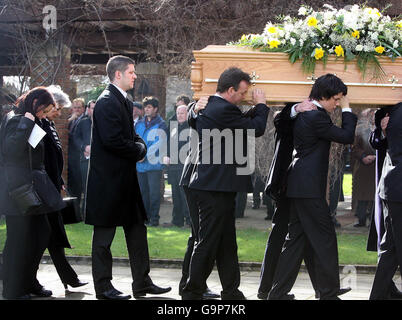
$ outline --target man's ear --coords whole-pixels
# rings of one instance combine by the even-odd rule
[[[227,91],[229,95],[233,95],[236,91],[234,87],[229,87],[229,89]]]
[[[116,70],[115,73],[115,79],[120,80],[121,79],[121,75],[122,75],[120,71],[118,70]]]

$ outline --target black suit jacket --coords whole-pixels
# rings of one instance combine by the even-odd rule
[[[282,196],[286,196],[287,172],[292,161],[293,143],[293,126],[294,120],[290,118],[291,109],[294,103],[287,103],[279,114],[275,116],[274,120],[275,132],[275,150],[267,178],[265,189],[265,193],[274,200],[278,201]]]
[[[342,128],[338,127],[333,124],[329,115],[324,108],[318,108],[318,110],[309,111],[298,114],[295,121],[293,134],[295,154],[289,171],[287,183],[287,196],[293,198],[325,198],[326,192],[330,144],[332,141],[344,144],[349,144],[353,143],[357,117],[352,112],[342,112]]]
[[[85,116],[85,117],[81,119],[79,123],[77,124],[75,140],[77,147],[80,151],[80,160],[83,161],[87,161],[84,155],[85,147],[91,144],[91,139],[92,121],[89,116]]]
[[[255,129],[255,136],[258,137],[264,134],[269,110],[265,104],[257,104],[251,117],[242,113],[239,108],[220,97],[216,96],[211,96],[205,109],[200,112],[196,119],[196,126],[199,137],[198,160],[190,181],[189,187],[195,189],[213,191],[238,192],[252,192],[253,189],[250,175],[240,175],[238,169],[245,169],[248,163],[242,164],[236,162],[235,152],[236,148],[243,147],[243,153],[247,146],[247,134],[246,129]],[[205,133],[215,129],[217,133],[221,133],[225,130],[233,139],[233,145],[229,139],[209,139]],[[213,164],[213,155],[216,150],[220,150],[220,164]],[[233,162],[225,163],[226,150],[227,146],[233,160]],[[241,135],[236,135],[241,138],[235,138],[235,129],[240,129]]]
[[[383,199],[395,202],[402,202],[402,103],[400,103],[389,109],[389,121],[386,129],[387,147],[386,155],[383,166],[378,188],[379,188],[379,196]]]
[[[115,86],[110,83],[97,100],[93,115],[91,151],[87,184],[86,213],[85,223],[92,225],[108,227],[127,225],[146,220],[146,214],[139,188],[136,169],[136,162],[144,157],[146,153],[145,143],[134,131],[132,113],[132,107]]]

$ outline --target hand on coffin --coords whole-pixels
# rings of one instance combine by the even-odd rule
[[[300,103],[295,106],[295,111],[299,113],[300,112],[310,111],[313,110],[317,110],[317,106],[313,103],[312,102],[312,101],[307,99]]]
[[[208,102],[209,96],[204,96],[200,98],[197,102],[194,108],[194,112],[197,113],[201,110],[205,108]]]
[[[350,108],[349,102],[349,98],[348,100],[347,96],[342,96],[342,98],[340,100],[340,105],[342,109],[346,108]]]
[[[262,89],[256,88],[255,88],[252,93],[252,96],[254,104],[258,104],[263,103],[261,104],[266,104],[266,98],[265,93]]]

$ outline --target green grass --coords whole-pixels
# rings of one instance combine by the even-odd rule
[[[353,195],[352,194],[352,174],[350,173],[345,173],[343,177],[343,189],[344,195],[349,196]]]
[[[189,229],[174,228],[148,227],[148,239],[150,258],[173,259],[183,259],[189,234]],[[339,264],[352,264],[375,265],[377,261],[377,256],[375,252],[367,252],[366,247],[367,235],[361,234],[344,234],[340,233],[338,236]],[[238,253],[240,261],[251,262],[262,262],[265,250],[268,232],[254,229],[239,229],[237,233]],[[66,249],[66,255],[74,255],[89,256],[91,252],[92,226],[81,223],[73,225],[65,225],[69,240],[74,249]],[[122,228],[117,228],[115,239],[112,245],[113,257],[127,257],[127,251]],[[0,225],[0,248],[3,247],[5,239],[5,227],[4,219]]]

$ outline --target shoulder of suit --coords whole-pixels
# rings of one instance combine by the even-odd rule
[[[330,118],[327,112],[324,112],[320,110],[310,110],[312,111],[307,111],[300,113],[299,112],[299,117],[300,116],[307,119],[313,119],[311,120],[318,119],[326,119],[326,118],[330,119]]]

